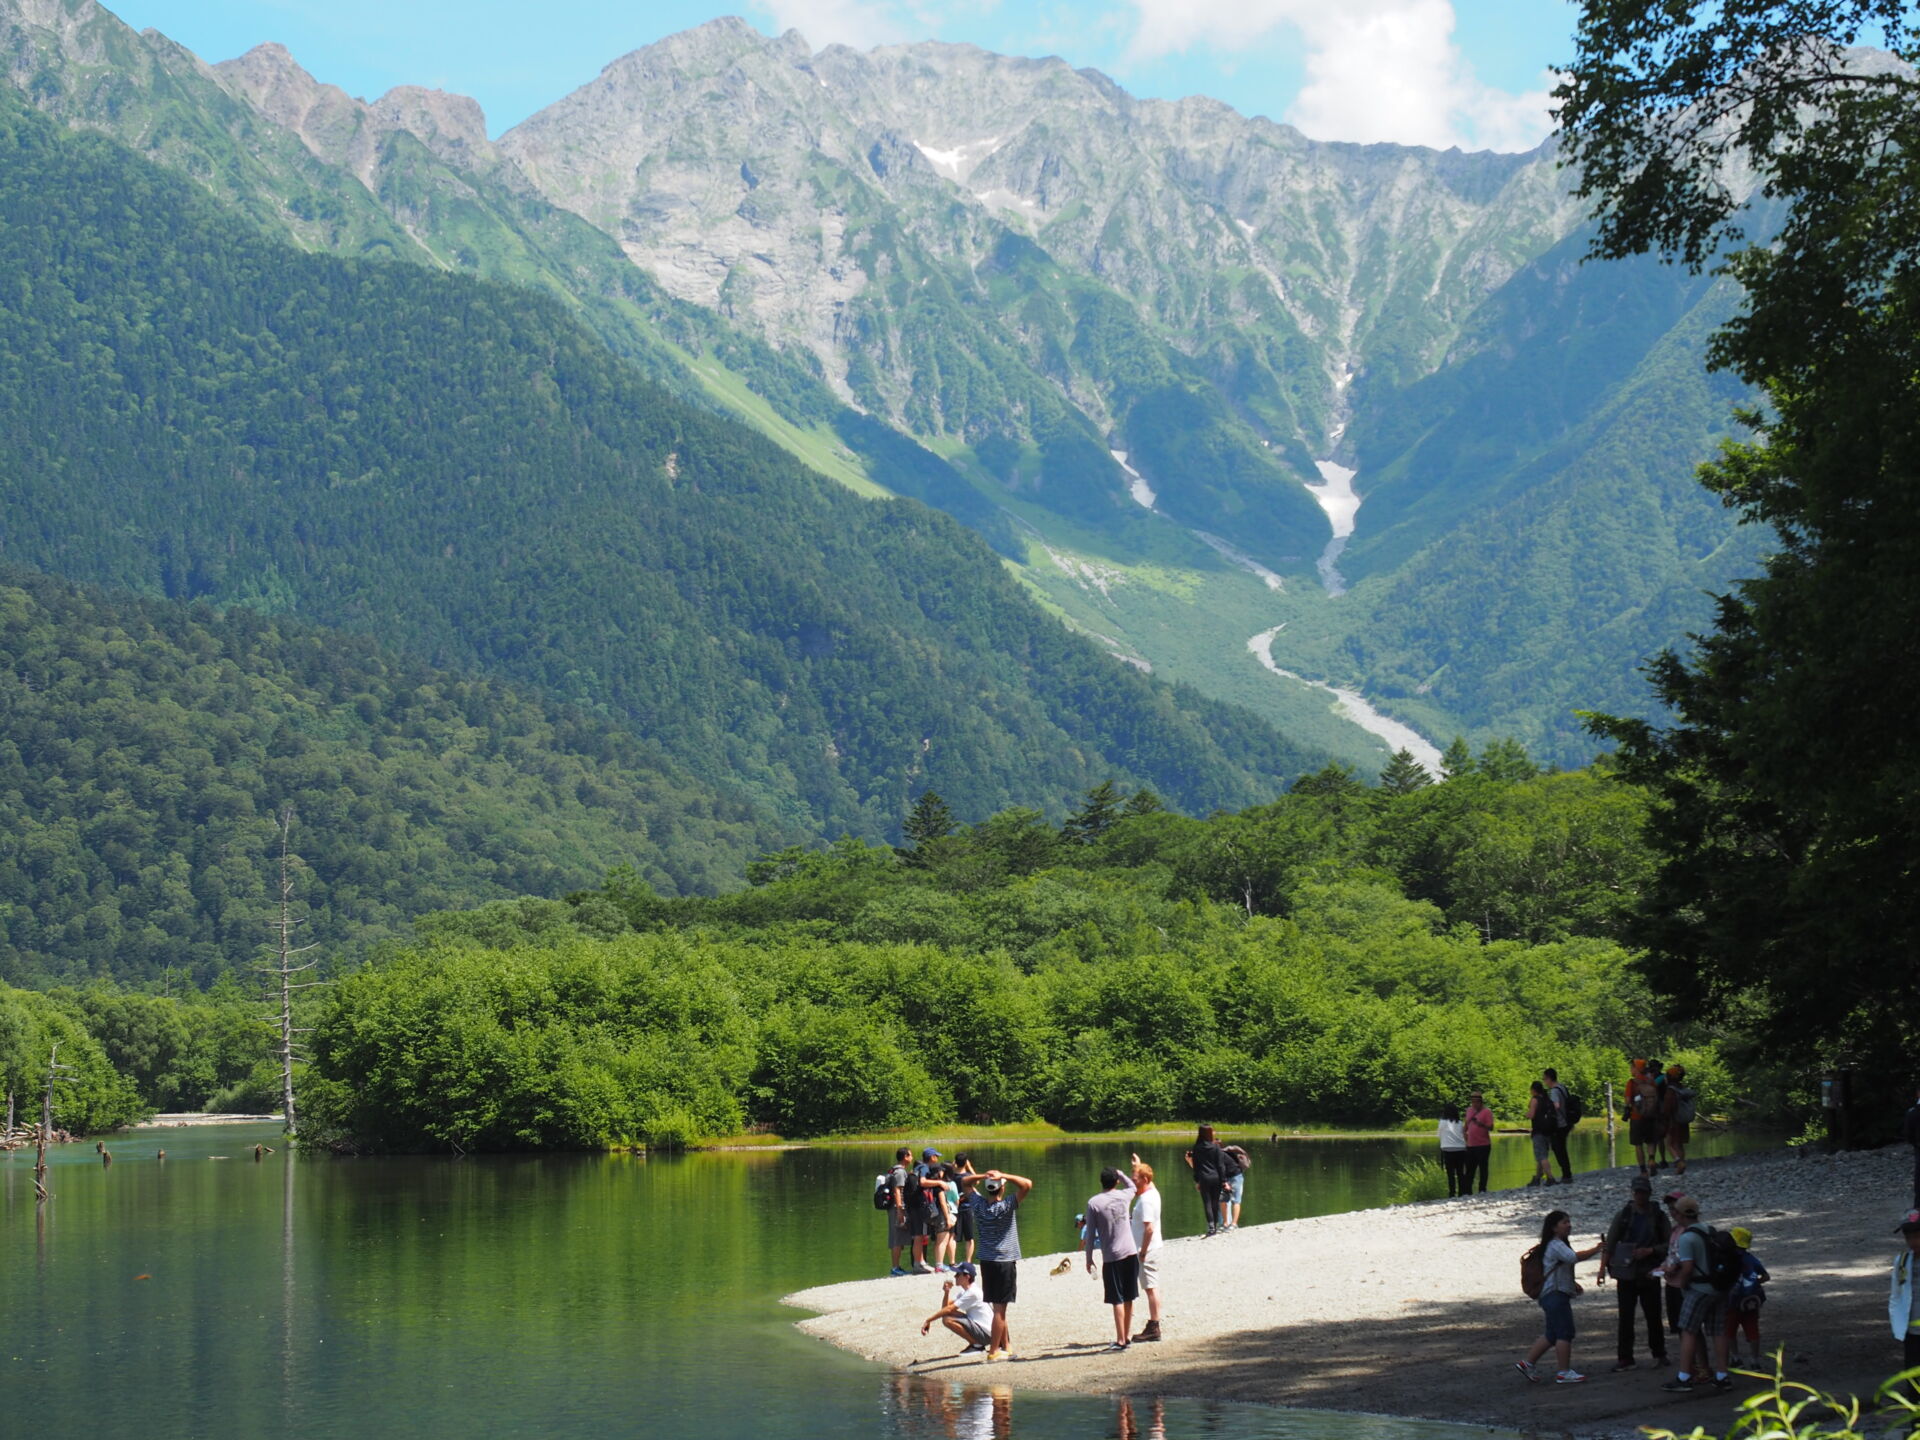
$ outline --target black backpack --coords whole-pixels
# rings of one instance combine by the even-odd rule
[[[1716,1228],[1696,1225],[1688,1228],[1704,1239],[1707,1261],[1703,1277],[1716,1292],[1723,1294],[1730,1292],[1739,1280],[1743,1266],[1743,1253],[1729,1232],[1723,1232]]]
[[[1583,1101],[1567,1087],[1561,1086],[1564,1102],[1564,1113],[1566,1121],[1566,1128],[1571,1129],[1585,1116],[1586,1111]]]
[[[891,1171],[878,1176],[873,1194],[873,1205],[876,1210],[885,1211],[892,1209],[892,1186],[890,1180]]]

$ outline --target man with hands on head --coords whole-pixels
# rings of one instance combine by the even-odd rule
[[[968,1192],[962,1204],[972,1208],[978,1245],[978,1265],[982,1298],[992,1308],[992,1318],[986,1360],[1013,1359],[1007,1320],[1007,1307],[1017,1299],[1016,1268],[1020,1255],[1016,1209],[1034,1186],[1032,1180],[991,1169],[980,1174],[963,1174],[959,1181]]]

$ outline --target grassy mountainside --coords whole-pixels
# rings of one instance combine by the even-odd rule
[[[899,821],[914,790],[931,784],[971,815],[1017,800],[1059,805],[1111,772],[1199,810],[1263,797],[1308,759],[1251,716],[1144,678],[1036,610],[977,538],[913,502],[869,502],[824,485],[767,440],[652,387],[546,299],[424,270],[295,254],[233,224],[192,187],[97,137],[66,133],[15,107],[0,121],[0,428],[16,440],[5,455],[5,548],[14,561],[156,595],[285,610],[371,635],[434,662],[511,676],[620,720],[709,784],[735,785],[789,826],[883,835]]]

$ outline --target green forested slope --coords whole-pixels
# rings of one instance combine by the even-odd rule
[[[709,783],[737,785],[789,824],[886,833],[905,811],[909,790],[931,783],[974,816],[1016,800],[1056,804],[1110,772],[1153,785],[1181,805],[1201,809],[1262,798],[1306,758],[1251,717],[1150,682],[1036,611],[980,543],[946,518],[908,502],[866,503],[824,484],[766,441],[649,386],[547,300],[458,278],[292,253],[235,227],[190,186],[97,137],[68,135],[18,107],[0,117],[0,382],[5,552],[12,560],[153,594],[286,610],[364,631],[434,662],[513,675],[618,718]]]
[[[223,613],[164,601],[114,600],[45,576],[0,571],[0,977],[18,982],[103,976],[134,982],[177,971],[200,983],[252,959],[266,939],[277,875],[276,812],[293,805],[304,940],[330,945],[393,932],[422,911],[510,896],[561,894],[624,862],[673,893],[726,886],[775,833],[739,799],[724,801],[610,722],[532,698],[493,681],[445,674],[383,653],[369,642],[235,607]]]

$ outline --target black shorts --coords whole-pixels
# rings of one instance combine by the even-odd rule
[[[1011,1304],[1017,1299],[1016,1262],[981,1260],[977,1264],[980,1277],[982,1298],[989,1304]]]
[[[977,1239],[975,1217],[972,1208],[963,1204],[959,1209],[956,1217],[955,1232],[958,1241],[972,1243]]]
[[[925,1224],[926,1232],[930,1235],[943,1235],[949,1228],[947,1217],[942,1213],[936,1211],[927,1213]]]
[[[1654,1117],[1636,1117],[1631,1118],[1629,1124],[1629,1142],[1634,1145],[1658,1145],[1665,1133],[1665,1126],[1661,1119]]]
[[[1106,1303],[1110,1305],[1120,1305],[1132,1302],[1137,1298],[1139,1291],[1139,1257],[1137,1253],[1119,1260],[1105,1260],[1101,1269]]]
[[[924,1208],[917,1206],[909,1206],[908,1219],[910,1236],[917,1238],[926,1237],[929,1233],[927,1216]]]

